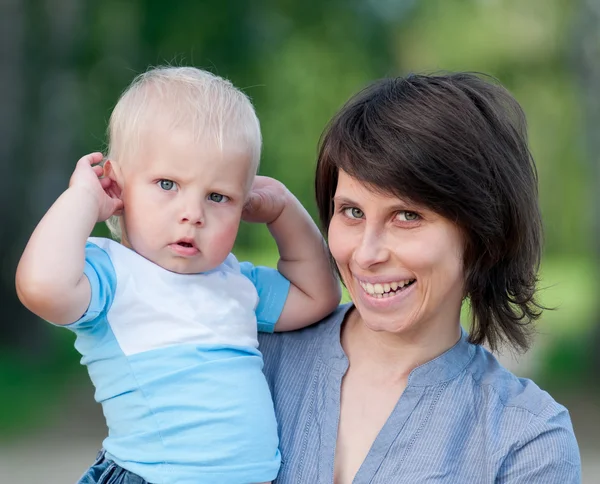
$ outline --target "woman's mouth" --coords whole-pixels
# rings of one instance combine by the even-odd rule
[[[389,298],[398,294],[405,290],[417,281],[414,279],[405,279],[407,280],[392,281],[384,283],[377,283],[373,284],[368,282],[358,281],[365,293],[372,297],[379,299]]]

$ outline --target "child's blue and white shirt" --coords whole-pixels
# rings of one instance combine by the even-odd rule
[[[80,320],[68,326],[77,336],[75,344],[96,388],[95,398],[102,406],[109,432],[103,444],[109,459],[152,483],[196,484],[201,483],[248,483],[274,480],[280,465],[277,429],[270,392],[262,372],[263,360],[258,348],[257,331],[272,331],[287,298],[289,283],[277,270],[254,267],[248,263],[239,263],[231,254],[223,264],[210,272],[184,275],[167,271],[120,244],[108,239],[90,238],[86,247],[85,274],[90,281],[92,295],[89,307]]]

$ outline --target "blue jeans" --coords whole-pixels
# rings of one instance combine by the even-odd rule
[[[139,476],[124,469],[114,462],[107,459],[105,455],[105,451],[101,450],[98,454],[94,463],[79,480],[77,484],[150,484]]]

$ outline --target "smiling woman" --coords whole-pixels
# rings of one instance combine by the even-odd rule
[[[322,225],[327,233],[331,256],[353,301],[319,323],[294,333],[262,336],[261,346],[278,419],[283,463],[277,483],[316,482],[341,484],[440,483],[580,483],[580,454],[567,410],[531,381],[513,376],[481,344],[486,343],[494,350],[506,343],[520,351],[529,348],[532,324],[542,312],[535,299],[542,236],[535,165],[528,150],[523,111],[503,87],[470,73],[379,80],[351,99],[333,119],[322,137],[316,174],[316,194]],[[464,298],[470,301],[473,317],[469,334],[461,329],[460,310]]]
[[[342,171],[339,175],[332,216],[329,226],[329,247],[352,299],[359,308],[366,327],[376,331],[419,333],[421,338],[429,338],[425,333],[430,333],[442,347],[457,340],[460,332],[457,324],[448,324],[448,314],[459,314],[463,293],[463,238],[457,226],[430,210],[402,201],[395,196],[379,193]]]

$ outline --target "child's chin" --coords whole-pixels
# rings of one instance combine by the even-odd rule
[[[214,269],[219,265],[204,264],[196,262],[197,263],[191,263],[188,261],[176,261],[172,263],[160,264],[159,265],[168,271],[180,274],[195,274],[207,272]]]

